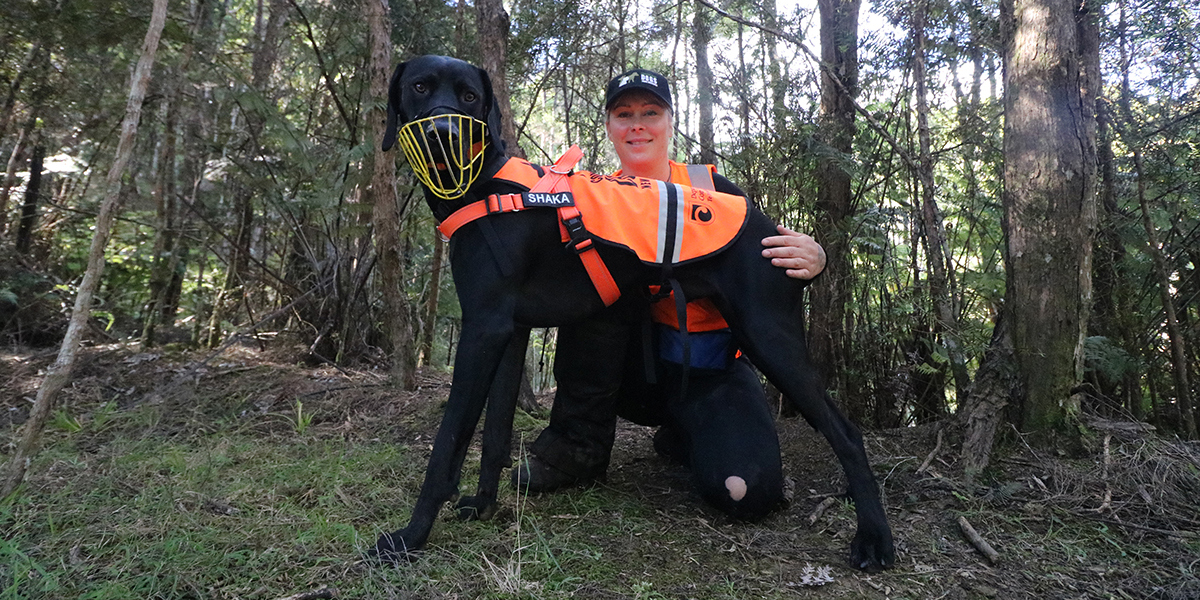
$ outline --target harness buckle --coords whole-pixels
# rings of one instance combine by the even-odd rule
[[[561,220],[570,238],[566,245],[569,249],[573,250],[576,254],[580,254],[592,247],[592,241],[588,232],[584,226],[582,218],[579,215],[567,218]]]

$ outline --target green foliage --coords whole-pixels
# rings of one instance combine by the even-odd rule
[[[1085,360],[1088,369],[1096,372],[1109,381],[1120,382],[1129,374],[1141,372],[1142,365],[1124,349],[1114,344],[1112,340],[1104,336],[1091,336],[1086,338],[1084,346]]]

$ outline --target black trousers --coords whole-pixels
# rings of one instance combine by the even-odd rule
[[[663,426],[658,437],[664,442],[666,452],[689,467],[696,491],[710,504],[735,518],[756,521],[777,507],[783,498],[783,480],[779,446],[773,415],[756,372],[745,358],[734,360],[727,369],[690,369],[686,391],[681,395],[681,366],[655,359],[657,384],[647,384],[642,318],[631,318],[627,312],[606,311],[591,319],[569,326],[560,327],[554,368],[558,385],[549,424],[532,445],[531,452],[546,463],[580,478],[601,477],[608,467],[618,416],[642,425]],[[745,494],[736,500],[731,488],[741,487],[731,477],[743,482]]]

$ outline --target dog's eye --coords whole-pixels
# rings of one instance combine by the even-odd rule
[[[478,97],[474,92],[468,91],[464,93],[462,98],[464,102],[472,103],[476,101]]]
[[[420,94],[424,94],[428,89],[425,83],[417,82],[412,85],[414,91]]]

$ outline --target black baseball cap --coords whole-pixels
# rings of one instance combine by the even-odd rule
[[[667,78],[656,72],[644,69],[634,69],[624,73],[613,79],[607,84],[605,110],[609,110],[618,98],[623,94],[634,89],[646,90],[663,102],[668,109],[673,107],[670,88]]]

